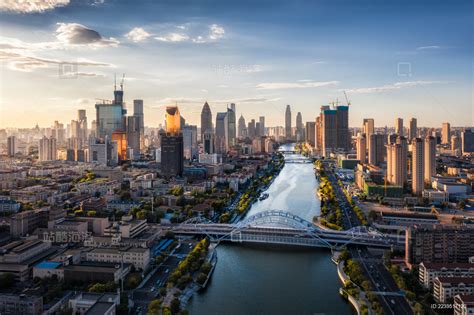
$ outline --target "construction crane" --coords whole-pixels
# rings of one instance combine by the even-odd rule
[[[349,100],[345,91],[343,91],[348,107],[349,105],[350,107],[351,103]]]

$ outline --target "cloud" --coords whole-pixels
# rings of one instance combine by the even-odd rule
[[[417,51],[426,50],[434,50],[442,48],[441,46],[433,45],[431,46],[423,46],[416,48]]]
[[[281,82],[265,83],[261,83],[256,86],[257,89],[268,89],[272,90],[277,89],[288,89],[309,88],[315,88],[320,87],[331,86],[339,84],[339,81],[331,81],[321,82],[309,81],[305,80],[302,82]]]
[[[60,67],[63,65],[72,65],[76,67],[83,66],[87,67],[91,66],[106,67],[112,67],[113,65],[107,63],[97,62],[85,59],[78,59],[74,61],[63,61],[56,59],[43,58],[30,55],[23,53],[4,51],[0,50],[0,61],[7,63],[7,67],[12,70],[27,72],[30,72],[38,68],[46,68],[50,66],[56,66]],[[93,76],[89,73],[81,73],[82,75],[87,76]]]
[[[125,35],[128,39],[133,41],[134,42],[141,42],[147,39],[152,35],[146,31],[142,28],[138,27],[136,27],[126,34]]]
[[[209,27],[210,29],[209,39],[213,40],[217,40],[223,38],[225,34],[225,32],[224,28],[216,24],[213,24]]]
[[[170,34],[163,36],[159,37],[155,37],[156,40],[164,42],[181,42],[189,40],[189,36],[185,34],[175,33],[170,33]]]
[[[403,88],[409,87],[422,86],[436,84],[445,84],[450,82],[444,81],[407,81],[403,82],[397,82],[393,84],[376,87],[357,88],[344,90],[349,93],[364,94],[379,93],[396,90],[399,90]]]
[[[0,11],[10,12],[17,13],[40,13],[49,10],[68,5],[71,1],[67,0],[9,0],[2,0],[0,3]]]
[[[88,28],[83,25],[76,23],[57,23],[58,27],[56,31],[56,38],[62,43],[73,45],[79,45],[102,46],[117,46],[119,43],[119,41],[112,37],[108,39],[103,37],[96,31]]]
[[[216,24],[212,24],[203,29],[203,25],[197,25],[194,23],[189,23],[185,25],[174,25],[172,31],[167,27],[168,31],[156,32],[165,35],[161,35],[154,37],[157,40],[163,42],[188,42],[198,44],[202,44],[206,43],[215,42],[225,37],[225,29],[221,26]]]

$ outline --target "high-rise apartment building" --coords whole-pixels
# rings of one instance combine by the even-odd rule
[[[366,136],[366,142],[368,142],[368,163],[372,165],[379,166],[384,162],[384,135],[380,134],[372,134],[367,138]]]
[[[415,118],[411,118],[409,122],[408,140],[409,141],[410,141],[417,137],[417,119]]]
[[[406,262],[409,266],[423,262],[426,263],[465,263],[469,262],[469,258],[474,256],[474,247],[471,245],[474,244],[474,228],[464,225],[457,225],[437,224],[432,226],[428,226],[416,225],[408,229],[406,235]]]
[[[133,116],[135,117],[134,122],[134,130],[138,130],[139,136],[139,148],[140,152],[144,152],[145,148],[145,130],[144,119],[143,100],[139,99],[137,99],[133,101],[133,109],[134,107]],[[134,156],[135,155],[139,152],[134,152]]]
[[[373,118],[367,118],[363,119],[363,121],[362,132],[366,135],[366,139],[369,139],[371,134],[373,134],[375,133],[374,120]]]
[[[467,154],[474,153],[474,132],[472,132],[472,129],[465,129],[461,134],[461,146],[462,154]]]
[[[349,106],[336,106],[334,109],[327,105],[321,107],[320,120],[320,125],[316,127],[321,134],[321,147],[320,151],[323,156],[328,156],[331,152],[340,151],[348,152],[351,146],[348,124],[348,116]]]
[[[431,177],[436,175],[436,140],[435,138],[431,136],[427,136],[424,140],[424,160],[425,158],[424,166],[424,182],[429,183],[431,183]]]
[[[260,134],[258,135],[263,136],[267,135],[266,134],[265,129],[265,118],[264,116],[260,116],[259,118],[260,128]]]
[[[187,125],[182,129],[183,139],[183,150],[185,159],[192,160],[192,159],[196,159],[198,158],[198,154],[197,131],[197,126],[193,125]]]
[[[412,185],[412,190],[413,194],[417,195],[421,195],[424,187],[424,173],[425,167],[424,162],[425,164],[424,153],[425,153],[424,148],[424,141],[420,138],[414,138],[411,143],[412,145],[412,161],[411,165]]]
[[[57,154],[56,139],[51,137],[50,138],[44,137],[43,138],[39,140],[39,161],[52,161],[57,160]]]
[[[203,140],[204,138],[204,133],[208,131],[213,132],[212,113],[209,104],[205,102],[202,109],[201,114],[201,136]]]
[[[315,145],[315,134],[316,136],[315,127],[315,122],[313,121],[308,121],[307,123],[306,121],[305,137],[305,141],[310,145],[314,147]]]
[[[405,137],[398,136],[396,142],[392,144],[387,144],[387,180],[390,184],[403,187],[407,181],[407,142]]]
[[[285,136],[288,142],[289,141],[292,139],[292,133],[291,114],[291,110],[290,105],[288,105],[286,106],[285,117]]]
[[[184,166],[183,137],[181,127],[181,116],[177,106],[168,106],[166,109],[166,132],[161,134],[161,172],[166,177],[182,176]]]
[[[236,121],[235,104],[231,102],[231,107],[227,109],[227,125],[228,129],[227,134],[227,142],[228,140],[227,149],[236,145]]]
[[[229,148],[229,137],[228,116],[228,112],[221,112],[217,113],[216,117],[215,140],[215,145],[216,153],[223,154],[227,152]]]
[[[357,138],[356,144],[356,148],[357,158],[359,160],[361,164],[365,164],[367,160],[366,155],[366,146],[367,148],[366,141],[366,135],[364,134],[359,134]]]
[[[141,147],[141,140],[142,138],[141,133],[142,131],[140,127],[141,126],[140,119],[144,118],[134,114],[133,116],[127,116],[126,132],[127,138],[127,145],[131,152],[130,158],[134,159],[138,159],[140,157]]]
[[[395,121],[395,133],[399,136],[403,136],[404,134],[403,123],[403,119],[401,118],[397,118]]]
[[[9,136],[7,139],[7,153],[9,157],[11,157],[15,156],[17,148],[16,139],[16,137],[14,136]]]
[[[441,143],[444,144],[449,144],[450,142],[451,135],[450,124],[449,122],[446,122],[442,124],[442,128]]]

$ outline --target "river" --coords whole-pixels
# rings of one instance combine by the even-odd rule
[[[221,244],[217,249],[218,263],[206,290],[195,295],[187,306],[191,314],[207,315],[216,314],[272,314],[352,314],[351,306],[338,294],[340,284],[335,267],[330,258],[330,251],[326,249],[306,249],[259,246],[255,247],[233,244]],[[259,212],[272,209],[288,211],[309,221],[320,212],[320,204],[314,193],[318,185],[311,164],[291,164],[287,163],[267,191],[269,198],[253,204],[247,215],[250,216]],[[290,150],[292,146],[283,146],[283,150]]]

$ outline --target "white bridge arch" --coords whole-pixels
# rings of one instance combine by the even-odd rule
[[[322,229],[316,226],[312,223],[296,215],[285,211],[277,210],[267,210],[253,215],[235,224],[215,223],[205,218],[191,218],[176,226],[172,230],[176,233],[182,235],[204,235],[216,242],[225,241],[238,242],[279,244],[296,245],[314,247],[324,247],[332,249],[339,249],[350,244],[354,244],[383,247],[390,247],[393,245],[399,245],[404,242],[404,238],[385,235],[376,230],[364,227],[355,227],[349,230],[343,231],[338,231]]]

